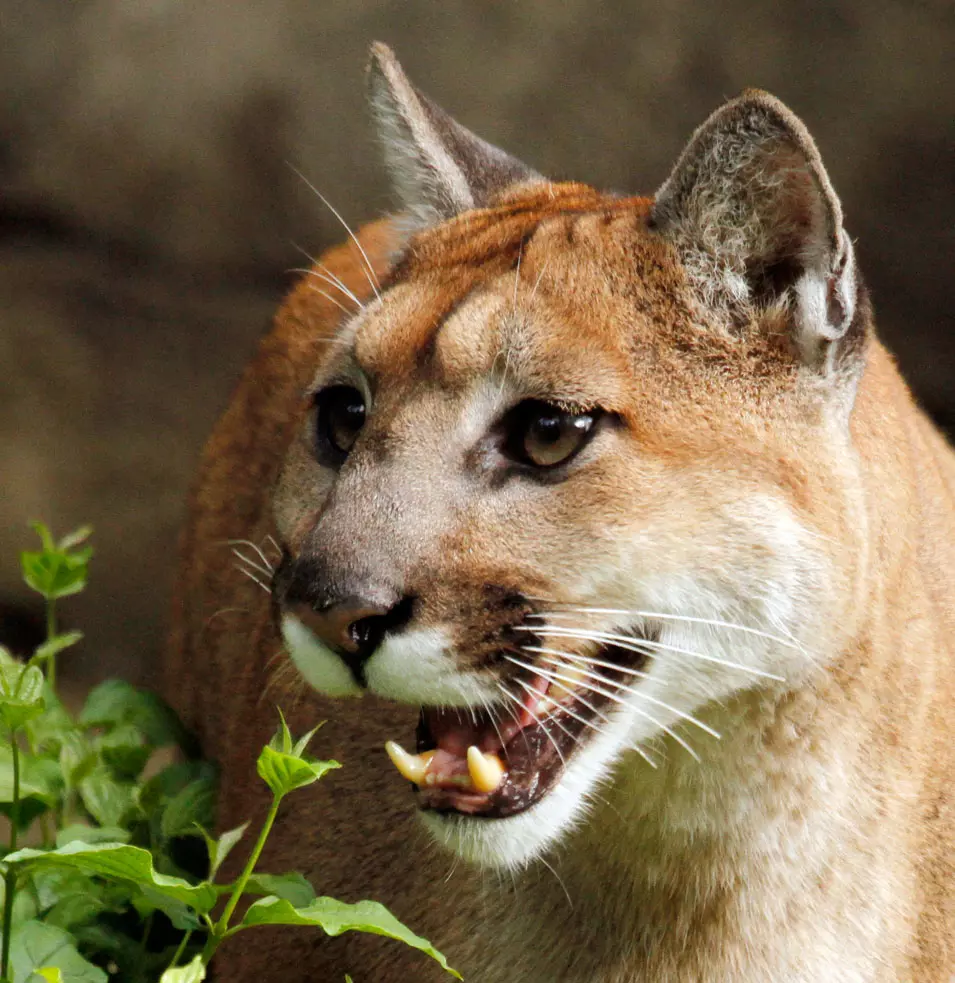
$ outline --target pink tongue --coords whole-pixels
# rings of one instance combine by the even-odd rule
[[[483,752],[499,752],[521,730],[540,718],[534,709],[537,702],[547,692],[548,680],[538,676],[529,685],[531,692],[526,692],[520,708],[514,703],[512,711],[496,709],[493,721],[487,711],[480,710],[474,711],[474,716],[468,709],[452,708],[425,708],[425,722],[437,748],[436,755],[448,756],[442,763],[452,767],[452,759],[460,759],[466,772],[466,756],[468,747],[475,745]]]

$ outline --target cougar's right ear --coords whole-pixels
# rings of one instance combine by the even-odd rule
[[[384,44],[372,44],[368,74],[371,104],[389,172],[404,207],[410,215],[414,229],[434,224],[469,209],[483,207],[498,193],[515,184],[543,180],[541,176],[520,161],[479,138],[457,122],[412,85],[391,50]]]
[[[678,248],[685,267],[705,303],[743,316],[756,305],[787,302],[793,314],[794,340],[807,364],[828,367],[839,342],[852,329],[859,297],[852,243],[843,226],[842,210],[812,138],[801,121],[779,101],[765,92],[750,90],[716,111],[696,132],[656,197],[653,212],[653,225]]]

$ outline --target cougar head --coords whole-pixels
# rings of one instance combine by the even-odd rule
[[[388,752],[415,789],[417,807],[437,838],[468,859],[500,867],[526,863],[580,820],[599,782],[617,782],[667,756],[706,756],[718,739],[708,709],[745,689],[790,685],[808,672],[820,639],[837,632],[852,575],[839,557],[849,536],[848,420],[866,336],[864,304],[838,202],[804,125],[773,97],[752,91],[725,105],[701,126],[655,198],[623,198],[578,184],[554,183],[467,131],[412,86],[387,48],[375,46],[369,68],[372,100],[393,177],[404,202],[402,244],[389,274],[355,314],[344,316],[308,391],[306,422],[292,443],[273,504],[285,554],[272,584],[287,650],[307,682],[327,695],[372,694],[422,707],[417,735],[397,735]]]

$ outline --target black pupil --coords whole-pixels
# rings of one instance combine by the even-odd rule
[[[567,414],[540,416],[532,423],[531,436],[542,444],[554,444],[562,437],[567,423],[574,423],[573,419],[568,419]]]
[[[350,387],[330,387],[318,395],[318,428],[319,438],[332,448],[338,454],[345,454],[350,450],[365,422],[366,412],[363,398],[360,392]]]

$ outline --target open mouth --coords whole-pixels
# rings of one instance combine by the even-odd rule
[[[385,747],[397,770],[416,787],[420,809],[486,818],[502,818],[523,812],[546,795],[556,785],[573,756],[598,731],[621,699],[617,694],[622,682],[644,666],[649,654],[608,644],[583,664],[549,661],[536,673],[529,668],[514,677],[513,702],[497,704],[485,709],[422,707],[417,730],[415,755],[391,741]]]

